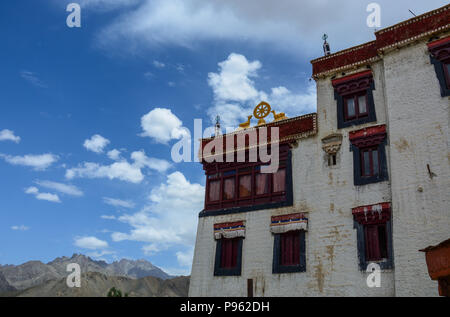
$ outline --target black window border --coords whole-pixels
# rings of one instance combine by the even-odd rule
[[[358,186],[381,182],[389,180],[386,153],[385,146],[386,148],[386,137],[377,147],[379,154],[379,164],[380,172],[378,175],[369,177],[363,177],[361,174],[361,151],[367,147],[358,147],[352,143],[350,149],[353,153],[353,164],[354,168],[353,172],[354,176],[354,185]],[[370,147],[375,147],[373,146],[367,146]]]
[[[341,129],[349,127],[366,123],[375,122],[377,121],[374,100],[373,94],[373,90],[375,90],[375,86],[374,81],[371,81],[370,85],[365,91],[367,98],[367,111],[368,115],[364,117],[352,120],[345,121],[344,112],[344,99],[362,93],[359,91],[353,93],[342,95],[338,93],[335,88],[334,97],[337,102],[337,117],[338,129]]]
[[[273,260],[272,274],[295,273],[306,272],[306,253],[305,246],[306,248],[305,237],[305,230],[299,230],[300,246],[300,264],[298,265],[288,266],[280,265],[281,240],[280,239],[281,234],[274,234]]]
[[[366,260],[366,247],[365,234],[364,229],[365,225],[358,222],[354,219],[354,228],[357,232],[357,246],[359,265],[359,270],[366,272],[367,268],[370,263],[376,263],[381,266],[379,267],[383,270],[393,269],[394,267],[393,247],[392,230],[392,220],[386,221],[387,247],[388,259],[381,261],[370,261]]]
[[[432,63],[434,66],[436,75],[440,85],[441,97],[445,97],[450,96],[450,88],[449,90],[450,83],[447,83],[447,81],[444,68],[446,62],[450,62],[448,60],[446,61],[442,61],[435,58],[431,55],[430,56],[431,65]]]
[[[242,238],[237,238],[239,242],[238,243],[238,252],[237,256],[236,267],[232,268],[221,268],[220,265],[221,261],[221,257],[222,243],[224,238],[216,240],[216,249],[214,269],[214,276],[240,276],[241,274],[242,260],[242,254],[243,242],[244,238],[240,237]]]

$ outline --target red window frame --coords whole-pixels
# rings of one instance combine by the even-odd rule
[[[237,166],[225,168],[212,174],[207,175],[207,180],[205,197],[205,209],[209,210],[251,205],[255,205],[267,203],[283,201],[287,199],[287,182],[288,176],[287,161],[280,161],[278,171],[272,174],[267,174],[268,188],[267,193],[257,195],[256,192],[257,189],[256,180],[257,175],[264,174],[259,172],[263,165],[260,163],[247,163],[243,166]],[[241,197],[239,189],[239,181],[241,176],[245,176],[250,174],[251,178],[251,188],[250,195]],[[274,180],[277,173],[281,170],[285,170],[284,187],[281,191],[274,192]],[[224,185],[226,179],[234,179],[234,197],[231,199],[225,199],[224,194]],[[220,181],[219,193],[219,200],[210,201],[210,183],[215,181]]]
[[[280,234],[280,258],[279,265],[284,266],[295,266],[300,265],[300,238],[299,231],[288,231],[288,232]]]
[[[236,267],[237,265],[237,259],[239,251],[239,243],[240,238],[236,238],[230,239],[222,238],[221,254],[220,261],[220,268],[225,269],[231,269]]]
[[[388,241],[386,223],[380,224],[372,224],[364,226],[365,242],[365,249],[366,261],[381,261],[388,258]]]
[[[344,99],[344,108],[343,106],[344,114],[344,121],[350,121],[366,117],[368,117],[369,113],[369,102],[367,94],[367,91],[364,90],[363,92],[360,92],[349,95],[343,97]],[[348,113],[348,100],[351,99],[355,102],[354,103],[355,111],[354,109],[355,115],[353,116],[349,116]],[[366,111],[361,113],[360,114],[359,103],[359,97],[361,97],[362,96],[366,97],[365,98],[366,104]]]
[[[360,165],[361,169],[360,173],[361,177],[371,177],[376,176],[380,174],[380,153],[379,146],[372,146],[374,147],[370,147],[362,148],[360,150]],[[369,173],[366,174],[364,153],[366,153],[369,152]],[[373,155],[373,151],[377,151],[377,161],[378,169],[376,172],[374,169]]]

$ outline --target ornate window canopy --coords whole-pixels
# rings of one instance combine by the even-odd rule
[[[373,80],[372,70],[368,70],[337,79],[333,80],[332,84],[336,91],[340,95],[345,95],[369,89]]]
[[[245,237],[245,225],[244,221],[240,221],[238,222],[232,222],[226,223],[214,224],[214,238],[217,240],[224,238],[227,239],[231,239],[239,237]]]
[[[363,225],[367,225],[385,223],[390,220],[391,216],[391,203],[389,202],[382,203],[371,205],[357,207],[352,209],[352,213],[356,222]]]
[[[322,148],[326,153],[330,155],[335,154],[339,151],[341,146],[343,137],[342,134],[331,134],[322,139]]]
[[[270,229],[272,233],[277,234],[285,233],[289,231],[302,230],[307,231],[308,219],[303,213],[297,213],[295,214],[283,215],[279,216],[275,216],[271,217],[271,222]]]
[[[386,137],[386,125],[381,125],[350,132],[349,135],[350,142],[355,146],[359,148],[363,147],[374,146],[378,145],[382,143]]]
[[[437,78],[440,83],[441,97],[450,96],[450,73],[449,69],[450,61],[450,36],[427,44],[430,54],[430,61],[434,66]]]
[[[450,59],[450,37],[446,37],[446,38],[441,39],[427,44],[429,50],[432,57],[440,61],[442,61]]]

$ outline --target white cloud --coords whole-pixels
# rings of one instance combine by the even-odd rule
[[[8,130],[9,129],[5,129],[0,131],[0,141],[11,141],[17,143],[19,143],[21,139],[19,136],[14,135],[14,131]]]
[[[74,245],[81,248],[85,249],[94,250],[100,249],[104,249],[108,247],[108,243],[93,236],[87,236],[83,237],[76,237],[74,241]]]
[[[116,253],[116,251],[108,250],[102,250],[100,251],[95,251],[86,253],[86,255],[94,259],[98,260],[102,260],[106,262],[106,259],[103,257],[106,255],[115,255]]]
[[[156,142],[166,144],[173,139],[180,139],[184,137],[188,137],[190,135],[188,130],[182,126],[182,122],[177,116],[172,113],[170,109],[162,108],[155,108],[141,118],[141,126],[143,130],[141,136],[145,137],[149,137],[155,140]]]
[[[51,181],[42,181],[38,180],[34,182],[40,186],[46,188],[54,190],[58,192],[72,196],[83,196],[84,194],[82,191],[75,186]]]
[[[101,215],[100,217],[101,219],[110,220],[114,220],[117,218],[113,215]]]
[[[112,150],[108,152],[107,151],[107,156],[112,160],[117,161],[122,159],[120,155],[122,153],[119,150],[115,149]]]
[[[219,73],[208,73],[208,83],[212,88],[216,99],[227,101],[245,101],[256,98],[258,96],[258,92],[254,86],[254,82],[249,78],[257,76],[257,70],[261,68],[261,63],[258,61],[249,62],[243,55],[233,53],[228,56],[227,60],[219,63]]]
[[[314,112],[316,108],[316,97],[315,84],[311,82],[306,84],[306,88],[294,93],[284,86],[275,87],[268,93],[257,89],[254,82],[251,78],[258,77],[257,71],[263,66],[259,61],[248,61],[246,57],[235,53],[231,53],[226,60],[219,63],[219,68],[218,73],[209,73],[208,78],[208,83],[213,90],[214,96],[214,104],[207,111],[208,116],[213,120],[218,114],[221,119],[222,127],[236,127],[238,124],[247,120],[247,116],[253,113],[253,109],[260,101],[266,101],[270,103],[276,112],[284,112],[289,116],[295,116],[307,113]],[[257,124],[256,120],[253,124]]]
[[[286,0],[226,0],[193,0],[189,1],[177,0],[144,0],[103,29],[97,37],[100,45],[106,49],[113,45],[116,49],[135,50],[165,46],[178,46],[190,48],[196,48],[203,43],[214,40],[255,44],[266,50],[280,50],[296,56],[322,56],[322,34],[327,32],[333,50],[338,50],[372,40],[374,30],[366,26],[366,19],[369,14],[366,10],[368,2],[355,0],[341,1],[326,0],[310,1]],[[410,1],[404,0],[393,1],[377,0],[382,9],[382,27],[389,26],[412,17],[407,8],[413,9],[417,15],[447,4],[446,0],[415,1],[412,8]],[[346,21],[339,24],[335,21]]]
[[[162,248],[156,244],[152,243],[153,244],[144,245],[142,248],[143,251],[145,255],[150,256],[148,255],[153,255],[165,249],[165,247]]]
[[[25,193],[28,194],[35,194],[39,193],[39,192],[38,188],[33,186],[34,187],[29,187],[25,189]]]
[[[135,206],[134,202],[125,200],[116,199],[107,197],[103,197],[103,201],[107,204],[115,207],[130,208],[134,208]]]
[[[97,163],[85,162],[79,166],[74,168],[67,169],[65,175],[67,179],[80,178],[108,178],[111,180],[117,179],[128,182],[135,183],[140,183],[144,178],[144,176],[139,168],[125,161],[117,162],[110,165],[101,165]]]
[[[67,169],[65,175],[67,179],[80,178],[109,178],[110,180],[117,179],[128,182],[135,183],[140,183],[144,178],[142,171],[143,168],[148,168],[160,172],[164,172],[171,167],[170,163],[164,160],[147,157],[144,151],[136,151],[131,154],[131,157],[134,162],[130,163],[124,159],[109,165],[101,165],[97,163],[85,162],[77,167],[73,168]]]
[[[61,202],[58,195],[57,194],[47,193],[43,193],[39,192],[38,188],[37,188],[33,186],[25,189],[25,193],[28,194],[33,195],[37,198],[35,199],[48,201],[50,202],[61,203]]]
[[[12,226],[11,229],[17,231],[26,231],[30,229],[30,228],[24,225],[19,225],[21,226],[14,225],[16,226]]]
[[[166,65],[163,63],[156,60],[155,61],[154,59],[153,64],[156,68],[164,68]]]
[[[136,151],[131,154],[131,158],[135,161],[134,165],[140,168],[147,167],[154,170],[158,171],[162,173],[166,171],[172,166],[168,161],[160,159],[155,158],[147,157],[144,151],[140,150],[141,151]]]
[[[84,8],[103,11],[107,11],[116,9],[122,7],[131,6],[136,4],[140,1],[138,0],[78,0],[78,2],[82,8]]]
[[[118,218],[120,221],[129,225],[131,229],[129,233],[115,232],[111,235],[113,241],[131,240],[145,243],[143,250],[148,253],[154,253],[175,245],[185,248],[193,248],[195,242],[196,226],[199,213],[203,207],[204,193],[204,187],[199,184],[190,183],[181,172],[177,171],[167,176],[167,181],[152,190],[149,196],[150,201],[148,205],[137,213],[124,215]],[[180,253],[179,258],[182,262],[187,256]]]
[[[183,252],[181,251],[177,252],[176,254],[179,265],[185,267],[191,267],[193,262],[194,248],[188,248],[187,250]]]
[[[100,135],[96,134],[97,135],[93,135],[90,139],[86,139],[83,145],[87,150],[92,151],[96,153],[103,153],[104,148],[110,143],[110,141]]]
[[[37,170],[44,170],[48,168],[48,167],[59,159],[58,156],[48,153],[47,154],[37,155],[12,156],[8,155],[0,154],[0,157],[4,159],[7,162],[14,165],[19,165],[31,167]]]
[[[20,72],[20,76],[35,86],[42,88],[47,88],[48,86],[37,77],[37,74],[29,71],[24,70]]]

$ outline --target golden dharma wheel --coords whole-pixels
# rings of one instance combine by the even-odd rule
[[[255,107],[253,114],[255,118],[260,119],[262,119],[266,117],[270,114],[271,108],[271,107],[268,103],[263,101]]]

